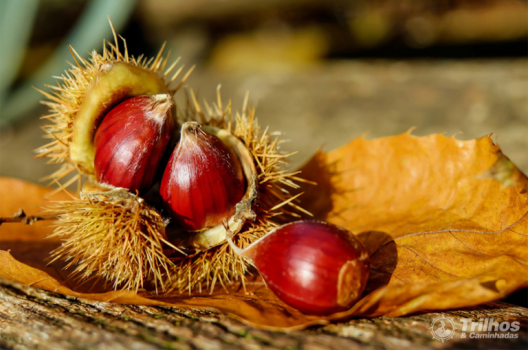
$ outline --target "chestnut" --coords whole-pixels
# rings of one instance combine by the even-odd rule
[[[241,256],[248,258],[253,262],[267,285],[282,301],[306,314],[326,315],[347,310],[359,299],[366,285],[369,273],[370,262],[367,251],[360,241],[351,232],[332,224],[315,221],[298,221],[281,226],[273,230],[244,250],[235,246],[231,238],[228,239],[232,249]]]
[[[236,154],[216,136],[205,132],[197,122],[187,122],[182,125],[181,132],[181,138],[173,152],[163,175],[160,191],[165,207],[170,215],[182,229],[189,231],[197,231],[221,225],[223,221],[235,213],[237,203],[241,201],[246,191],[246,181],[241,163]]]
[[[150,96],[138,96],[125,100],[110,110],[103,119],[96,132],[94,141],[95,147],[95,158],[94,165],[97,182],[125,188],[132,192],[144,193],[153,186],[164,154],[173,134],[174,124],[171,109],[173,105],[172,98],[168,93]]]

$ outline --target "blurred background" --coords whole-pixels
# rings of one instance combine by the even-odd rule
[[[104,39],[113,40],[108,18],[112,20],[117,32],[127,39],[129,54],[154,56],[165,41],[173,59],[180,56],[187,67],[198,66],[188,81],[201,99],[212,100],[220,83],[224,99],[231,98],[235,106],[241,107],[245,92],[250,91],[250,102],[257,105],[257,115],[262,126],[281,131],[289,142],[283,145],[284,152],[299,151],[292,159],[291,168],[300,166],[319,148],[330,151],[365,133],[372,138],[402,133],[413,127],[415,136],[442,133],[462,139],[478,138],[494,132],[503,150],[524,172],[528,172],[528,6],[525,0],[255,0],[0,0],[0,174],[36,182],[52,170],[43,161],[33,159],[33,150],[43,144],[40,116],[47,112],[39,102],[41,96],[32,87],[43,89],[45,84],[54,84],[53,76],[61,75],[72,60],[67,48],[70,43],[82,56],[94,49],[101,51]],[[526,304],[526,290],[516,294],[517,301]]]
[[[414,126],[416,136],[444,132],[449,136],[456,133],[459,139],[477,138],[493,132],[504,151],[521,169],[528,173],[528,6],[525,0],[314,0],[136,0],[0,0],[0,174],[35,181],[51,172],[42,160],[34,160],[32,151],[43,143],[39,117],[47,111],[39,103],[42,97],[33,87],[44,89],[44,84],[55,84],[54,76],[61,75],[72,60],[67,45],[71,44],[84,56],[93,49],[101,50],[104,39],[113,40],[107,17],[112,20],[117,32],[126,38],[131,55],[155,56],[164,41],[173,58],[180,56],[187,67],[198,65],[188,82],[198,93],[200,99],[213,100],[218,83],[222,85],[222,95],[240,109],[246,91],[250,91],[250,102],[257,105],[257,112],[261,125],[282,131],[288,142],[282,148],[287,152],[300,150],[292,159],[292,167],[301,166],[319,147],[329,151],[366,132],[370,138],[402,133]]]

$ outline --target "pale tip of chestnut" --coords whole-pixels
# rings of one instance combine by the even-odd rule
[[[160,128],[166,123],[167,118],[172,118],[171,113],[168,112],[174,105],[171,95],[167,94],[159,94],[155,95],[152,95],[150,105],[145,107],[145,112],[147,117],[151,118],[153,121],[157,122]]]

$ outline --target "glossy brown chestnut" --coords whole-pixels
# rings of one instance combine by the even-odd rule
[[[183,230],[193,231],[200,230],[218,225],[235,213],[236,205],[241,200],[245,193],[246,183],[241,164],[235,153],[231,150],[217,137],[204,131],[197,122],[187,122],[182,125],[181,132],[181,138],[173,152],[164,173],[161,184],[160,193],[169,214]]]
[[[122,102],[112,109],[104,118],[96,132],[94,141],[95,147],[95,160],[94,164],[97,181],[119,187],[126,188],[132,192],[138,191],[143,194],[155,183],[161,161],[173,134],[174,128],[174,123],[171,110],[173,103],[170,95],[162,94],[158,95],[133,97]]]
[[[252,260],[270,289],[285,303],[305,313],[323,315],[348,310],[360,296],[365,287],[369,272],[369,260],[367,251],[361,243],[353,234],[342,228],[328,223],[313,221],[297,221],[280,227],[272,231],[249,247],[243,250],[234,247],[231,239],[229,242],[236,252]]]

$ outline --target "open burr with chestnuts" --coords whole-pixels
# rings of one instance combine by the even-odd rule
[[[279,222],[290,221],[306,213],[298,202],[299,194],[292,194],[301,179],[281,168],[286,156],[278,151],[280,140],[268,132],[259,130],[253,110],[245,103],[241,112],[232,116],[230,104],[224,108],[219,93],[216,103],[204,110],[189,89],[189,100],[193,102],[182,109],[175,106],[173,96],[181,87],[187,76],[174,88],[170,88],[181,69],[168,78],[177,63],[168,66],[161,53],[153,60],[132,57],[109,43],[102,55],[93,52],[90,62],[74,55],[78,65],[64,75],[55,95],[48,95],[52,124],[46,126],[47,137],[54,140],[38,150],[39,156],[64,165],[49,177],[66,187],[75,182],[82,183],[78,199],[57,203],[46,210],[59,216],[53,236],[62,240],[63,244],[52,253],[53,259],[64,259],[81,278],[98,277],[111,281],[115,288],[133,290],[153,288],[157,291],[213,291],[217,283],[244,282],[250,269],[257,268],[270,289],[286,303],[306,313],[326,314],[347,310],[363,292],[368,274],[368,257],[360,242],[350,233],[333,225],[311,221],[302,221],[280,226]]]

